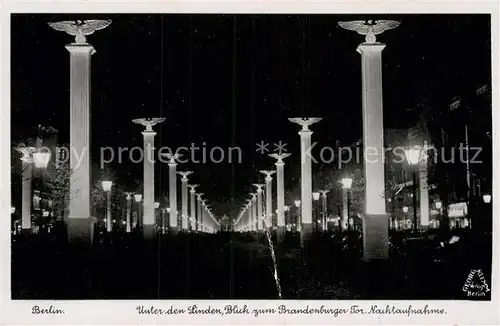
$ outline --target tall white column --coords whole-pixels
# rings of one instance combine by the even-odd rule
[[[177,209],[177,178],[176,173],[177,165],[176,161],[180,155],[176,154],[174,155],[170,154],[164,154],[169,160],[168,167],[169,165],[169,204],[170,208],[169,223],[169,232],[174,233],[174,234],[178,232],[178,227],[177,218],[178,214]]]
[[[254,193],[252,195],[252,231],[256,231],[257,229],[257,195],[258,194]]]
[[[126,212],[126,232],[129,233],[131,232],[131,214],[132,198],[132,194],[134,194],[130,192],[126,192],[127,209]]]
[[[257,189],[257,230],[262,232],[263,228],[263,217],[264,219],[262,207],[263,208],[262,203],[263,205],[262,199],[262,195],[263,189],[262,191],[263,184],[254,184],[254,185]]]
[[[301,143],[301,188],[302,232],[302,237],[306,240],[312,231],[312,163],[310,155],[311,143],[311,138],[312,132],[309,128],[309,126],[322,120],[319,118],[290,118],[289,121],[296,123],[302,127],[302,128],[299,132]]]
[[[133,122],[144,126],[145,130],[142,132],[144,141],[143,173],[143,231],[145,237],[150,238],[154,237],[156,233],[156,223],[154,203],[155,202],[154,193],[154,137],[157,133],[153,131],[152,127],[159,123],[163,122],[166,118],[145,118],[141,119],[134,119]]]
[[[322,229],[323,231],[327,231],[327,193],[331,192],[328,190],[321,190],[322,202]]]
[[[261,170],[263,171],[259,171],[265,175],[266,189],[266,207],[265,205],[266,216],[265,216],[269,225],[272,225],[273,208],[272,203],[272,179],[273,181],[272,175],[277,171]]]
[[[33,158],[32,154],[36,151],[35,147],[20,147],[17,149],[22,155],[21,159],[22,163],[22,205],[21,209],[22,219],[22,230],[31,230],[31,219],[32,197],[32,192]]]
[[[95,218],[91,216],[91,160],[90,155],[91,151],[90,136],[90,79],[91,75],[90,56],[96,52],[93,46],[87,43],[85,36],[78,34],[75,38],[75,43],[70,44],[65,47],[70,53],[70,167],[72,172],[70,176],[69,215],[67,221],[68,241],[85,245],[90,245],[93,240]],[[111,24],[111,20],[94,20],[80,22],[77,28],[74,21],[66,21],[49,23],[50,27],[58,31],[66,31],[74,29],[78,31],[84,28],[90,35],[92,31],[103,29]]]
[[[202,231],[202,213],[203,215],[202,208],[202,197],[203,193],[198,193],[196,194],[197,198],[197,212],[198,210],[197,217],[197,231]]]
[[[196,227],[196,194],[195,189],[199,186],[197,185],[187,185],[190,189],[190,223],[190,228],[193,232],[197,230]]]
[[[107,232],[111,232],[112,230],[112,223],[111,204],[111,191],[106,191],[106,214],[106,220]]]
[[[181,181],[181,197],[182,203],[181,201],[182,206],[181,215],[181,225],[182,231],[186,231],[187,232],[189,228],[188,211],[188,176],[194,172],[190,171],[184,171],[182,172],[177,172],[178,174],[182,176]]]
[[[207,200],[203,199],[201,201],[201,208],[202,206],[201,213],[202,211],[201,218],[202,232],[207,232],[207,216],[206,205],[206,201]]]
[[[362,97],[363,107],[362,111],[363,121],[364,170],[365,190],[365,210],[363,228],[364,260],[383,259],[388,258],[388,240],[389,217],[385,210],[385,199],[383,195],[385,191],[384,150],[383,107],[382,78],[382,51],[386,45],[376,41],[375,32],[397,27],[399,22],[385,20],[387,21],[367,21],[339,22],[340,26],[349,30],[353,30],[366,35],[366,42],[360,44],[356,50],[361,54],[362,68]]]
[[[342,229],[347,229],[348,222],[349,217],[348,216],[349,212],[348,211],[348,193],[349,189],[343,188],[342,191],[342,218],[340,222],[341,224]]]
[[[252,199],[247,199],[246,210],[247,210],[246,223],[247,227],[247,231],[250,232],[252,231],[251,224],[252,226],[252,211],[253,213],[252,204]]]
[[[420,197],[419,195],[420,203],[420,223],[424,228],[429,226],[429,203],[428,184],[427,161],[428,160],[424,159],[419,163],[418,169],[419,167],[419,187]]]
[[[286,222],[284,214],[285,199],[284,186],[284,166],[285,164],[283,160],[291,155],[290,153],[282,153],[280,154],[269,154],[269,156],[277,160],[275,164],[277,169],[277,225],[278,233],[284,233],[286,230]]]

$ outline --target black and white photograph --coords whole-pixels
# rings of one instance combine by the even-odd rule
[[[9,236],[10,300],[30,304],[27,314],[55,315],[64,313],[55,301],[121,300],[150,302],[135,308],[137,314],[169,314],[160,303],[187,300],[204,303],[177,307],[191,314],[247,314],[257,317],[260,312],[249,307],[256,300],[279,300],[262,314],[337,314],[328,305],[347,299],[354,305],[365,300],[424,300],[431,303],[397,306],[376,303],[360,309],[359,314],[443,315],[439,301],[491,302],[493,289],[495,222],[493,207],[497,194],[493,192],[494,158],[492,15],[484,13],[388,13],[266,13],[10,13],[10,90],[10,122],[10,151],[2,151],[10,167],[10,198],[9,230],[1,230]],[[289,308],[286,303],[301,299],[302,309]],[[209,305],[221,299],[227,304]],[[320,306],[307,303],[321,300]]]

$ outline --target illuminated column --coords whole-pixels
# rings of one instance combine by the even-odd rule
[[[153,238],[156,234],[156,223],[154,201],[154,163],[155,163],[153,154],[154,152],[154,137],[157,133],[153,131],[152,127],[159,123],[163,122],[166,118],[145,118],[141,119],[134,119],[133,122],[144,126],[146,129],[142,132],[144,141],[143,173],[143,231],[145,238]]]
[[[169,203],[170,207],[169,226],[169,232],[175,234],[178,232],[177,217],[178,213],[177,212],[177,179],[176,172],[177,164],[175,160],[179,158],[179,154],[164,154],[169,160]]]
[[[277,223],[278,233],[284,233],[286,230],[284,211],[284,203],[285,199],[284,188],[284,166],[285,164],[283,160],[291,155],[290,153],[283,153],[281,154],[269,154],[269,156],[277,160],[275,164],[277,168]]]
[[[302,227],[302,231],[301,235],[304,240],[308,239],[312,230],[312,164],[310,155],[311,145],[311,138],[312,132],[309,128],[309,126],[322,120],[319,118],[291,118],[288,120],[299,125],[303,128],[299,132],[301,143],[301,207]]]
[[[190,227],[193,232],[197,230],[196,225],[196,204],[197,206],[196,199],[196,194],[195,189],[199,186],[197,185],[187,185],[190,189],[190,223],[191,227]]]
[[[126,214],[126,232],[129,233],[131,232],[131,210],[132,200],[131,202],[133,192],[126,192],[127,207]]]
[[[36,151],[35,147],[20,147],[16,149],[22,154],[21,161],[22,159],[22,205],[21,209],[22,217],[22,230],[30,230],[31,228],[32,187],[32,173],[33,159],[32,154]]]
[[[340,27],[350,30],[354,30],[358,33],[366,35],[365,42],[360,44],[357,49],[361,56],[362,66],[363,138],[364,153],[365,209],[363,228],[364,260],[383,259],[388,258],[388,227],[389,215],[385,210],[385,199],[383,195],[385,191],[384,158],[383,100],[382,85],[382,51],[385,47],[385,44],[377,42],[375,34],[379,34],[384,31],[398,26],[400,22],[386,20],[382,21],[361,21],[339,22]]]
[[[266,209],[265,207],[266,214],[266,218],[270,226],[271,224],[272,226],[272,216],[273,212],[272,201],[272,182],[273,178],[271,176],[277,171],[272,171],[264,170],[260,172],[266,175],[265,179],[266,183]]]
[[[178,174],[182,176],[181,181],[181,197],[182,202],[181,221],[181,225],[182,231],[186,231],[187,232],[189,228],[188,211],[188,176],[194,172],[190,171],[186,171],[184,172],[177,172]]]
[[[250,232],[252,231],[251,227],[252,219],[252,211],[253,213],[252,206],[252,199],[247,199],[246,208],[246,221],[247,231]]]
[[[91,75],[90,56],[96,52],[93,46],[87,43],[85,36],[78,32],[85,29],[87,35],[97,30],[103,29],[111,24],[111,20],[93,20],[79,22],[77,27],[75,21],[66,21],[49,23],[50,27],[58,31],[77,31],[75,42],[66,46],[70,54],[70,167],[72,172],[70,176],[69,215],[66,222],[69,242],[77,243],[87,246],[92,243],[95,218],[91,216],[91,165],[90,155],[91,151],[90,136],[91,123],[90,116],[90,79]]]
[[[257,229],[257,195],[258,194],[254,193],[252,195],[252,231],[256,231]]]
[[[207,200],[203,199],[201,201],[201,212],[202,212],[201,216],[202,232],[206,232],[207,230],[206,223],[207,225],[207,218],[206,205],[206,201]]]
[[[327,231],[327,193],[331,192],[328,190],[321,190],[322,200],[322,229],[323,231]]]
[[[348,193],[349,189],[344,189],[346,188],[342,189],[342,218],[340,222],[343,229],[347,229],[348,222]]]
[[[429,226],[429,205],[428,184],[427,163],[427,159],[425,158],[418,164],[419,172],[419,185],[420,197],[419,195],[420,203],[420,224],[425,228]]]
[[[197,231],[202,231],[202,216],[203,212],[202,207],[202,200],[201,195],[202,197],[203,193],[198,193],[197,195],[196,193],[197,199],[197,207],[198,205],[197,212],[198,210],[197,217]]]
[[[265,185],[261,184],[254,184],[254,185],[257,189],[257,229],[258,231],[262,231],[263,229],[263,221],[264,215],[263,217],[262,202],[262,187]]]

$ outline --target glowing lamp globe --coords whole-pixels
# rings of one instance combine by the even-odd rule
[[[406,206],[403,207],[403,212],[406,213],[408,212],[408,207]]]
[[[103,181],[101,182],[103,190],[103,191],[107,192],[111,190],[112,184],[113,184],[112,181]]]
[[[290,207],[288,206],[284,206],[284,211],[286,212],[290,210]]]
[[[352,185],[353,179],[351,178],[344,178],[341,180],[342,186],[342,188],[345,189],[350,189]]]
[[[171,208],[169,207],[166,208],[167,213],[170,213],[171,212]]]
[[[14,214],[16,209],[14,206],[11,206],[11,214]]]
[[[294,203],[297,208],[300,207],[301,203],[301,201],[299,200],[295,200]]]
[[[320,199],[320,193],[318,192],[313,192],[312,195],[314,200],[316,201]]]
[[[42,214],[43,217],[48,217],[49,215],[49,211],[43,211]]]
[[[155,209],[158,209],[160,205],[160,203],[159,202],[155,202],[154,205]]]
[[[50,160],[51,154],[50,152],[35,152],[37,153],[33,153],[33,160],[36,168],[46,168]]]
[[[136,194],[135,193],[134,198],[136,202],[140,202],[142,199],[142,194]]]
[[[435,201],[435,206],[437,210],[438,208],[438,210],[442,208],[442,202],[441,201],[437,201],[436,203]]]
[[[490,203],[491,201],[492,196],[489,194],[484,194],[483,197],[483,201],[486,203]]]
[[[417,147],[413,147],[413,148],[405,150],[405,153],[406,159],[409,165],[414,165],[418,164],[420,160],[421,150],[421,149]]]

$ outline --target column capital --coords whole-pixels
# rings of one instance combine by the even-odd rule
[[[363,55],[365,54],[377,52],[382,52],[382,51],[386,46],[386,44],[376,42],[378,43],[363,43],[359,44],[356,50],[359,53]]]
[[[92,55],[96,53],[96,51],[94,47],[92,45],[88,44],[69,44],[64,47],[71,53],[75,53]]]
[[[279,154],[276,153],[272,154],[267,154],[271,157],[276,159],[277,160],[276,165],[280,164],[283,165],[284,165],[283,159],[287,158],[287,157],[291,156],[291,153],[283,153]]]
[[[141,132],[143,136],[155,136],[157,133],[153,131],[143,130],[145,131]]]

